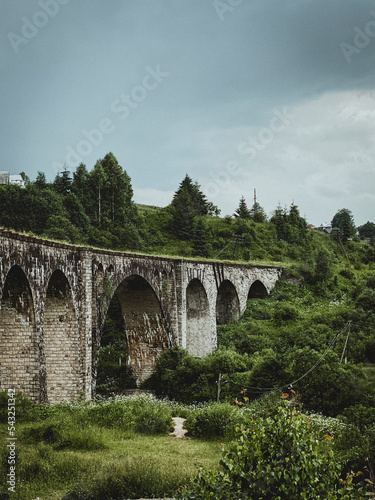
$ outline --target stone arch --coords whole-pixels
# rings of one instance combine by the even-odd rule
[[[79,350],[79,342],[78,321],[74,305],[72,291],[67,279],[63,272],[55,269],[50,278],[46,294],[44,316],[44,339],[47,379],[47,400],[51,403],[67,400],[77,399],[80,387]]]
[[[249,290],[248,297],[248,299],[255,298],[264,298],[268,296],[268,292],[265,286],[261,281],[257,280],[252,283],[252,284]]]
[[[160,354],[171,345],[169,334],[169,329],[159,300],[154,290],[148,281],[144,278],[138,275],[130,275],[123,280],[118,286],[115,292],[120,304],[125,326],[124,340],[127,344],[128,362],[133,371],[134,377],[138,385],[145,380],[152,374],[155,367],[156,361]]]
[[[216,305],[216,321],[218,325],[229,323],[239,319],[240,315],[240,305],[238,295],[236,290],[233,284],[228,280],[224,280],[220,285],[217,296]]]
[[[33,400],[38,400],[40,392],[39,373],[39,355],[34,306],[31,289],[26,276],[21,267],[15,265],[9,271],[5,280],[2,298],[0,304],[0,388],[5,389],[12,388],[22,392]]]
[[[206,292],[201,282],[197,279],[192,279],[188,285],[186,291],[186,344],[188,352],[193,355],[199,357],[204,356],[212,351],[211,340],[211,326],[209,304]]]

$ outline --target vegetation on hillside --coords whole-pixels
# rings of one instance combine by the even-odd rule
[[[132,180],[111,152],[102,159],[98,159],[91,171],[82,163],[73,172],[65,170],[58,173],[53,182],[47,182],[45,174],[40,171],[35,180],[31,180],[23,173],[25,188],[13,184],[0,186],[0,226],[44,237],[73,243],[120,250],[129,250],[161,254],[249,261],[279,261],[302,260],[313,266],[316,250],[320,247],[312,231],[307,230],[306,221],[300,216],[298,207],[293,204],[289,208],[277,206],[268,221],[264,210],[257,201],[248,209],[244,196],[240,199],[238,207],[231,216],[219,217],[220,211],[202,192],[198,183],[186,175],[178,187],[170,204],[163,208],[136,205],[133,200]],[[345,244],[348,238],[355,236],[356,230],[351,212],[341,208],[333,217],[332,222],[337,241]],[[359,228],[359,235],[372,246],[375,240],[374,223],[368,222]]]
[[[265,298],[251,298],[244,316],[238,321],[218,327],[218,350],[199,360],[177,346],[167,350],[159,359],[154,373],[143,385],[159,396],[175,402],[168,407],[147,410],[140,402],[138,410],[127,411],[122,403],[112,402],[109,406],[89,404],[84,409],[48,409],[39,406],[22,431],[25,439],[20,475],[26,482],[32,470],[44,477],[47,473],[43,457],[55,457],[74,448],[73,442],[81,443],[79,434],[87,432],[91,452],[102,453],[101,426],[108,420],[124,424],[124,439],[144,426],[144,432],[160,424],[154,413],[160,410],[161,432],[168,432],[172,409],[187,418],[186,425],[190,436],[227,440],[228,446],[214,472],[202,469],[190,485],[180,490],[180,498],[267,498],[324,498],[328,491],[330,498],[363,498],[364,479],[374,482],[375,455],[375,224],[370,221],[356,229],[352,213],[345,208],[332,215],[332,233],[326,234],[309,228],[294,203],[289,208],[277,206],[269,219],[257,202],[249,209],[243,196],[232,216],[219,217],[219,210],[203,194],[198,184],[186,174],[168,207],[135,206],[130,178],[110,152],[89,171],[83,163],[72,173],[66,170],[58,174],[53,183],[48,183],[43,172],[33,181],[26,179],[25,189],[14,185],[0,186],[0,226],[67,242],[114,249],[246,262],[281,263],[285,272],[271,295]],[[98,370],[98,393],[107,396],[120,393],[135,386],[130,367],[126,363],[127,355],[123,320],[118,302],[113,297],[103,331]],[[115,473],[100,471],[101,479],[89,485],[87,479],[91,466],[82,465],[84,471],[73,484],[67,480],[63,488],[71,488],[68,498],[101,498],[101,487],[114,488],[112,498],[120,498],[128,486],[115,490],[116,476],[126,477],[122,468]],[[257,436],[258,448],[245,445],[252,435]],[[65,459],[56,463],[56,470],[70,467]],[[280,407],[281,393],[292,403]],[[137,495],[146,496],[151,490],[137,488]],[[27,427],[32,422],[37,432],[33,438]],[[35,453],[28,447],[32,439],[37,439]],[[286,468],[286,456],[298,457],[290,462],[291,469]],[[172,486],[164,484],[164,493],[172,493]],[[64,431],[59,419],[67,424]],[[288,451],[282,447],[288,441]],[[276,488],[280,497],[273,496]]]

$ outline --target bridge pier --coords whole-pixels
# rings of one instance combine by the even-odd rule
[[[216,348],[216,325],[235,320],[244,312],[248,298],[268,295],[281,275],[281,268],[268,266],[251,266],[139,255],[73,246],[0,230],[0,389],[15,388],[37,401],[57,402],[67,399],[76,399],[82,395],[89,400],[95,391],[95,383],[101,332],[112,297],[115,293],[120,302],[125,325],[124,338],[128,345],[129,361],[139,383],[150,375],[161,352],[173,345],[179,345],[195,356],[204,356]]]

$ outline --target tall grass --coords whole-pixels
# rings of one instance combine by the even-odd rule
[[[181,484],[187,482],[195,473],[195,461],[215,468],[219,462],[220,452],[218,443],[196,442],[188,439],[180,440],[167,435],[172,430],[171,415],[183,410],[182,406],[143,395],[130,398],[120,398],[109,401],[72,403],[68,402],[56,405],[28,405],[24,398],[19,397],[20,406],[28,411],[17,421],[16,470],[16,492],[10,496],[12,500],[34,500],[38,497],[43,500],[80,499],[113,499],[172,496]],[[0,423],[0,493],[7,491],[7,481],[9,451],[6,446],[7,428],[6,423]]]

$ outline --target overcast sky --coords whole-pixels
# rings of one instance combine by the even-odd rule
[[[318,225],[330,221],[338,209],[347,208],[352,210],[357,226],[375,218],[375,2],[368,0],[0,0],[1,49],[0,53],[2,169],[17,173],[24,171],[33,180],[40,169],[50,181],[65,164],[73,171],[82,160],[90,171],[97,160],[111,151],[132,178],[135,202],[161,206],[167,205],[186,173],[199,183],[209,199],[219,206],[223,215],[233,213],[242,194],[252,206],[254,187],[259,201],[269,215],[279,204],[289,207],[293,201],[311,224]]]

